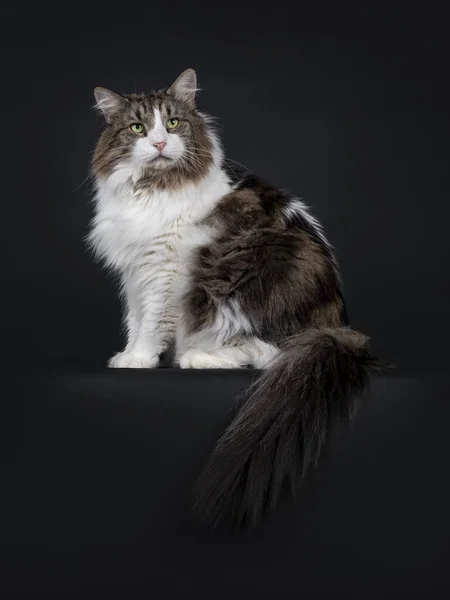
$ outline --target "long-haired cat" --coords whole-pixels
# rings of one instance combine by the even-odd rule
[[[120,275],[127,332],[126,349],[109,359],[110,368],[149,368],[157,366],[162,352],[175,343],[175,364],[182,368],[225,368],[252,367],[262,371],[247,391],[236,416],[216,446],[195,487],[195,510],[201,521],[209,525],[256,523],[267,508],[273,507],[286,483],[295,490],[310,467],[317,464],[331,424],[344,416],[352,416],[371,373],[382,366],[370,353],[366,336],[349,327],[337,263],[319,223],[298,198],[269,184],[247,171],[229,167],[209,117],[196,109],[196,74],[188,69],[168,88],[147,93],[120,95],[101,87],[95,89],[96,104],[107,122],[95,149],[92,166],[96,181],[95,212],[88,239],[97,256]]]

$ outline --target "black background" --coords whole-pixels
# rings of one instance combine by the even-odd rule
[[[2,105],[3,204],[2,241],[6,244],[3,265],[9,311],[4,323],[10,344],[32,348],[35,364],[102,363],[120,347],[120,310],[113,279],[92,262],[83,241],[92,211],[90,203],[89,160],[103,121],[92,111],[94,85],[103,85],[119,92],[165,87],[186,67],[196,68],[201,89],[199,107],[219,118],[228,155],[272,182],[303,197],[323,223],[340,259],[351,322],[371,336],[377,353],[408,371],[445,369],[449,360],[445,341],[450,333],[447,222],[449,194],[449,114],[447,37],[439,14],[396,10],[387,11],[338,7],[306,11],[281,4],[270,9],[210,5],[134,7],[130,15],[123,6],[120,19],[110,23],[111,9],[98,16],[73,14],[65,20],[42,16],[51,14],[43,4],[22,14],[21,18],[3,20],[0,42],[4,59]]]
[[[0,525],[0,591],[8,598],[20,590],[65,598],[120,589],[121,596],[167,598],[202,589],[215,598],[243,592],[281,597],[290,592],[307,597],[438,597],[448,589],[448,379],[424,372],[447,372],[450,286],[448,265],[449,137],[448,46],[445,18],[430,7],[381,10],[360,6],[304,8],[279,2],[270,6],[193,3],[180,7],[171,3],[105,5],[100,13],[42,2],[26,9],[20,4],[3,7],[1,27],[2,185],[2,341],[4,371],[0,422],[2,502]],[[371,336],[377,354],[400,365],[399,374],[384,381],[359,418],[355,432],[336,446],[296,510],[281,512],[255,533],[235,539],[198,531],[193,523],[186,492],[228,419],[234,396],[250,379],[250,373],[207,373],[164,370],[134,373],[103,370],[106,359],[120,347],[120,310],[113,278],[91,260],[83,241],[91,214],[89,160],[102,123],[93,110],[93,87],[100,84],[120,92],[166,86],[186,67],[196,68],[201,89],[199,107],[219,118],[228,156],[305,199],[324,225],[341,263],[351,322]]]

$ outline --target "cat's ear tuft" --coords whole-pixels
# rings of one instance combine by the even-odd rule
[[[196,92],[199,91],[197,87],[197,79],[195,71],[192,69],[188,69],[181,73],[172,85],[168,88],[167,93],[172,95],[187,103],[187,104],[193,108],[195,107],[195,100]]]
[[[127,100],[118,94],[102,87],[95,87],[94,94],[96,101],[95,107],[102,113],[107,123],[111,123],[115,115],[119,113],[125,108]]]

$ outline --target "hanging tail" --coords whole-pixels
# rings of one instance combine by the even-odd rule
[[[285,484],[289,484],[293,492],[298,488],[310,468],[316,466],[331,426],[344,418],[351,420],[355,414],[371,373],[385,371],[386,365],[371,356],[368,349],[369,339],[364,335],[348,327],[335,328],[308,329],[288,339],[276,359],[245,392],[245,399],[233,421],[217,444],[196,485],[194,492],[194,510],[201,524],[215,527],[223,524],[240,525],[257,523],[266,509],[274,507]]]

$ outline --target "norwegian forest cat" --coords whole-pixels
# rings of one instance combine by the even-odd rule
[[[128,340],[124,350],[109,359],[110,368],[156,368],[162,353],[175,344],[175,364],[182,368],[226,368],[251,367],[262,370],[245,394],[236,416],[216,446],[195,487],[195,511],[202,523],[214,526],[221,524],[256,524],[266,509],[274,506],[284,486],[296,488],[321,455],[330,426],[344,416],[352,416],[371,372],[382,368],[382,364],[370,355],[367,337],[349,327],[337,262],[318,222],[299,199],[270,185],[243,168],[229,167],[210,118],[196,108],[196,74],[188,69],[168,88],[147,93],[120,95],[101,87],[95,89],[96,104],[106,122],[93,156],[92,167],[96,182],[95,211],[88,239],[98,258],[120,275]]]

